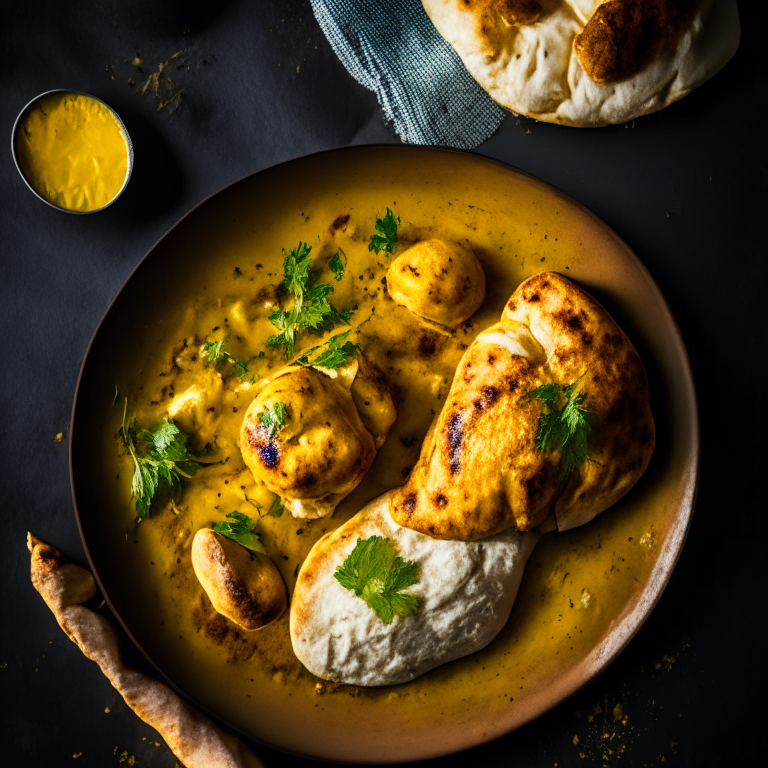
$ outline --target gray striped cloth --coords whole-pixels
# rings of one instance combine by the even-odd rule
[[[423,8],[420,0],[311,0],[315,17],[339,59],[355,79],[377,95],[386,119],[391,122],[400,138],[406,143],[473,149],[491,136],[503,120],[506,112],[490,98],[471,76],[454,50],[438,33]]]

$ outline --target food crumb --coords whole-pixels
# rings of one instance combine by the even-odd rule
[[[81,757],[83,753],[81,752],[77,752],[79,753],[74,753],[72,756],[73,759],[77,759]]]
[[[63,434],[64,433],[60,432],[55,435],[53,442],[56,444],[61,443],[63,439]]]
[[[578,745],[579,741],[578,735],[574,735],[572,742],[574,745]]]
[[[111,713],[109,712],[111,711],[109,706],[107,706],[106,708],[105,706],[104,712],[107,714]]]

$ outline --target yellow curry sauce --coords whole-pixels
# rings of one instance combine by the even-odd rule
[[[53,205],[70,211],[85,212],[94,211],[107,205],[122,189],[128,169],[129,148],[124,131],[109,108],[98,100],[81,94],[56,92],[48,95],[36,101],[22,118],[16,137],[16,151],[22,173],[36,192]]]
[[[480,706],[487,721],[528,699],[579,663],[594,649],[621,613],[629,609],[655,564],[663,531],[655,530],[654,490],[641,483],[624,501],[589,525],[567,534],[545,534],[531,557],[511,619],[499,637],[484,651],[440,668],[413,682],[389,688],[363,689],[322,682],[303,669],[291,650],[287,616],[260,631],[247,633],[214,612],[193,572],[189,551],[195,531],[237,510],[259,518],[262,540],[292,591],[299,566],[313,544],[384,490],[400,485],[417,459],[423,437],[443,402],[462,352],[480,331],[496,322],[508,297],[523,278],[547,268],[578,278],[592,258],[578,226],[537,189],[479,186],[468,176],[394,159],[378,181],[369,163],[338,170],[337,178],[283,179],[279,188],[270,188],[268,179],[248,181],[221,194],[193,215],[163,247],[178,253],[179,284],[168,288],[167,303],[137,328],[135,349],[125,349],[125,365],[115,374],[120,393],[104,431],[104,475],[114,478],[109,501],[115,556],[130,583],[130,598],[118,606],[137,640],[170,678],[196,700],[253,737],[297,752],[338,756],[350,716],[361,730],[397,729],[400,740],[416,740],[424,723],[444,714],[456,723],[476,724]],[[335,285],[331,299],[338,309],[356,306],[350,337],[382,371],[396,394],[398,418],[366,478],[331,517],[312,521],[266,515],[273,495],[257,488],[236,447],[242,417],[261,383],[286,363],[281,353],[263,344],[274,329],[266,317],[276,306],[284,251],[303,240],[310,243],[319,281]],[[439,332],[388,298],[383,281],[391,259],[366,249],[375,218],[388,204],[402,220],[395,256],[411,244],[430,237],[453,239],[473,249],[488,277],[488,296],[480,310],[454,333]],[[153,426],[163,418],[173,400],[194,384],[211,391],[204,426],[218,435],[214,452],[185,488],[180,500],[158,505],[138,530],[137,543],[119,543],[134,514],[130,489],[132,465],[118,435],[124,394],[139,426]],[[223,382],[199,360],[199,345],[225,336],[230,353],[240,360],[266,353],[251,364],[257,384],[244,383],[222,365]],[[343,280],[335,282],[326,262],[341,247],[349,261]],[[317,343],[317,337],[300,336],[297,352]]]

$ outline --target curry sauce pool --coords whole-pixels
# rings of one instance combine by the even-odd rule
[[[126,132],[113,111],[101,101],[84,94],[68,92],[53,92],[35,100],[20,117],[15,136],[15,150],[20,171],[27,182],[38,195],[53,206],[69,211],[85,213],[98,210],[109,204],[124,187],[130,168],[130,147]]]

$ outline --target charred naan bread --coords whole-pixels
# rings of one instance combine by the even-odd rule
[[[481,334],[471,345],[460,362],[444,406],[424,442],[420,458],[405,485],[391,495],[391,514],[397,523],[437,538],[473,541],[511,528],[525,532],[554,519],[560,531],[586,523],[625,494],[645,471],[655,444],[654,420],[650,411],[646,371],[631,342],[602,306],[587,293],[557,273],[542,273],[522,282],[506,305],[500,323]],[[558,473],[559,453],[538,451],[535,442],[542,404],[525,396],[539,386],[553,382],[565,387],[580,379],[579,390],[587,395],[584,405],[593,415],[587,458],[566,481]]]
[[[439,33],[454,47],[475,79],[498,103],[514,112],[544,121],[583,127],[621,123],[660,109],[683,97],[722,68],[737,50],[740,36],[736,0],[421,0]]]
[[[482,649],[497,635],[508,619],[528,558],[538,539],[537,534],[511,531],[473,543],[439,541],[395,524],[388,511],[389,492],[374,500],[344,525],[320,539],[303,562],[291,603],[290,628],[294,652],[311,673],[321,678],[354,685],[371,686],[391,685],[408,681],[440,665]],[[359,540],[375,535],[393,540],[402,559],[419,562],[420,582],[411,590],[424,598],[417,613],[405,617],[395,616],[391,624],[384,624],[367,604],[335,579],[334,574]]]
[[[281,574],[269,556],[259,552],[251,552],[243,546],[216,533],[211,529],[199,529],[192,542],[191,555],[193,567],[196,575],[216,611],[246,630],[255,630],[266,626],[279,618],[287,608],[287,591]]]
[[[448,327],[453,327],[467,320],[483,303],[486,293],[486,283],[483,269],[474,253],[463,245],[436,239],[418,242],[405,251],[392,262],[387,274],[387,291],[395,302],[402,305],[419,316]]]
[[[339,502],[355,488],[366,474],[396,417],[394,401],[381,372],[358,353],[343,369],[332,371],[296,366],[286,368],[275,376],[252,402],[245,415],[240,434],[240,447],[244,460],[256,479],[282,498],[286,507],[296,517],[317,518],[332,514]],[[280,430],[272,430],[260,419],[260,414],[280,403],[287,405],[286,423]]]

